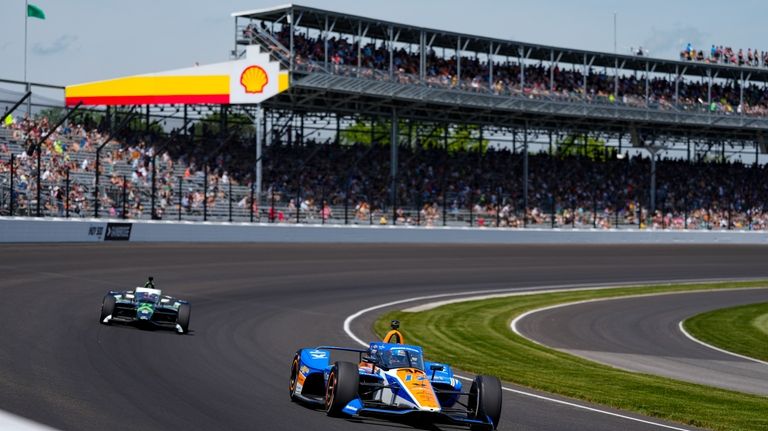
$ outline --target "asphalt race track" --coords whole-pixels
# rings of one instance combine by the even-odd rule
[[[620,299],[578,304],[536,312],[520,320],[517,325],[520,333],[545,345],[621,368],[660,375],[750,393],[768,395],[768,365],[722,353],[692,341],[679,328],[679,323],[691,316],[716,309],[753,303],[768,302],[768,289],[692,293]]]
[[[345,317],[361,309],[393,300],[434,293],[567,284],[722,278],[768,277],[764,256],[768,248],[756,246],[467,246],[175,244],[121,244],[87,245],[7,245],[0,247],[0,342],[0,409],[63,430],[366,430],[413,429],[407,425],[371,420],[359,421],[329,418],[321,411],[290,403],[287,390],[290,360],[298,347],[322,344],[355,345],[341,328]],[[191,334],[183,337],[170,332],[101,325],[97,322],[101,300],[106,290],[129,288],[142,283],[147,275],[154,275],[157,287],[192,302]],[[544,430],[625,431],[665,429],[657,426],[504,391],[503,430]]]

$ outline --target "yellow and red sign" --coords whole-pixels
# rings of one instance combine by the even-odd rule
[[[240,77],[240,83],[244,88],[246,93],[255,94],[263,92],[264,88],[269,82],[269,77],[265,70],[259,66],[255,65],[246,68],[242,73]]]
[[[260,53],[257,47],[247,47],[245,59],[150,74],[133,76],[67,86],[65,90],[66,105],[74,105],[80,102],[86,105],[113,105],[174,104],[254,104],[259,103],[289,88],[289,77],[288,72],[280,70],[279,63],[270,60],[269,55]]]

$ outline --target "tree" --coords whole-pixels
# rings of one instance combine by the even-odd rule
[[[581,156],[586,157],[592,160],[604,160],[609,156],[605,140],[581,134],[571,134],[557,142],[556,156]],[[586,138],[586,146],[585,143],[585,136]]]
[[[228,112],[226,118],[228,131],[242,137],[250,137],[255,136],[256,130],[251,119],[244,114],[238,113]],[[214,136],[218,136],[221,130],[221,112],[213,112],[192,123],[195,137],[201,137],[205,134],[209,137]]]
[[[40,111],[38,115],[39,117],[48,119],[50,123],[56,124],[66,115],[66,111],[62,108],[52,107],[54,108],[47,108]]]
[[[453,129],[449,137],[448,151],[452,153],[461,151],[474,152],[480,151],[484,154],[487,150],[489,142],[487,139],[480,139],[480,130],[479,126],[473,125],[459,125]]]
[[[373,132],[373,142],[380,145],[389,146],[391,141],[391,121],[378,121],[374,122],[359,119],[350,126],[341,131],[340,139],[341,145],[352,145],[356,144],[371,145]],[[399,129],[400,141],[412,142],[416,146],[426,149],[445,147],[445,137],[446,129],[444,125],[420,122],[409,122],[405,120],[400,120],[398,125]],[[448,152],[467,151],[477,151],[480,144],[480,127],[475,125],[459,125],[448,129]],[[483,152],[487,150],[489,141],[483,138],[481,147]]]

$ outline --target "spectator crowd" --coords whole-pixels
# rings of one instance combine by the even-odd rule
[[[756,67],[768,67],[768,51],[760,51],[756,49],[748,48],[746,52],[742,49],[734,50],[733,48],[721,45],[717,46],[713,44],[708,50],[702,49],[698,50],[689,42],[684,49],[680,52],[680,59],[686,61],[707,62],[705,63],[732,65]]]
[[[162,218],[168,209],[180,210],[186,216],[201,215],[206,204],[212,209],[222,204],[230,182],[229,173],[217,167],[225,161],[223,157],[211,158],[211,173],[206,175],[196,157],[202,150],[186,152],[180,156],[173,154],[181,144],[170,139],[157,146],[148,144],[143,133],[126,132],[106,145],[101,153],[99,166],[100,182],[98,197],[102,216],[137,218]],[[108,135],[87,118],[83,123],[60,126],[41,146],[41,198],[44,214],[60,216],[92,216],[95,212],[94,193],[95,189],[96,151],[106,140]],[[0,130],[0,210],[9,213],[12,194],[14,205],[14,213],[18,215],[34,215],[36,211],[37,181],[37,152],[30,146],[49,133],[52,125],[46,117],[33,121],[29,117],[7,122]],[[154,216],[150,211],[153,157],[155,161],[156,206]],[[14,193],[10,193],[11,153],[14,157]],[[208,186],[204,188],[203,181],[207,176]]]
[[[537,98],[595,103],[622,104],[630,106],[669,110],[701,111],[762,116],[768,115],[768,88],[752,83],[744,87],[743,104],[741,97],[741,89],[737,80],[715,80],[710,91],[708,79],[695,80],[683,77],[677,88],[673,78],[655,75],[650,79],[647,100],[645,78],[632,73],[619,76],[617,90],[614,94],[614,78],[606,69],[589,68],[584,86],[584,71],[582,65],[574,65],[569,69],[558,65],[546,66],[542,63],[525,65],[524,82],[521,78],[521,65],[518,61],[493,62],[492,73],[490,63],[477,57],[440,56],[434,49],[426,54],[426,84],[433,87],[458,88],[469,91]],[[331,73],[389,79],[390,57],[385,44],[369,42],[361,45],[345,36],[333,36],[328,39],[328,62]],[[325,62],[325,47],[322,38],[309,36],[304,33],[295,33],[293,38],[296,65],[310,69],[321,67]],[[393,77],[401,83],[418,83],[420,54],[404,47],[396,47],[392,54]],[[705,57],[715,63],[747,65],[759,65],[768,60],[768,53],[750,49],[745,53],[741,50],[735,53],[731,48],[713,47],[711,53]],[[681,59],[699,61],[704,61],[704,52],[695,50],[690,44],[681,53]],[[290,34],[286,27],[272,36],[278,41],[288,47]],[[244,29],[244,36],[252,37],[257,27],[249,26]]]
[[[417,143],[399,148],[398,176],[394,179],[396,201],[393,207],[390,149],[383,145],[341,145],[332,140],[321,142],[304,139],[287,143],[277,140],[265,148],[263,178],[265,195],[261,202],[252,202],[249,195],[253,169],[252,139],[235,140],[214,151],[210,139],[187,141],[176,135],[150,138],[141,133],[126,132],[103,150],[99,169],[102,183],[97,196],[104,215],[115,217],[156,218],[200,216],[204,207],[211,212],[233,206],[244,216],[253,210],[262,221],[291,222],[295,220],[325,222],[345,217],[357,223],[442,224],[444,219],[483,226],[521,227],[527,225],[585,226],[603,228],[628,225],[681,229],[768,229],[768,186],[763,182],[767,167],[734,163],[666,159],[657,161],[656,211],[650,212],[649,188],[650,158],[638,156],[620,158],[608,147],[600,157],[535,153],[528,156],[528,196],[523,195],[523,153],[506,148],[488,148],[485,152],[426,148]],[[66,201],[71,216],[93,215],[95,153],[106,135],[87,123],[60,127],[42,146],[41,183],[46,215],[64,215]],[[25,118],[0,129],[0,212],[9,213],[10,155],[14,155],[14,190],[15,214],[33,214],[37,177],[35,152],[27,153],[26,141],[47,134],[51,125],[46,118],[34,121]],[[156,207],[154,215],[149,210],[153,157],[155,161]],[[122,212],[124,193],[126,213]]]

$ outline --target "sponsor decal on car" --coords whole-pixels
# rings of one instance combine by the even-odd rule
[[[328,353],[324,351],[320,350],[313,350],[309,352],[309,353],[313,360],[314,359],[324,359],[328,357]]]
[[[422,408],[431,409],[439,409],[440,405],[434,393],[427,377],[423,370],[413,369],[399,369],[396,373],[399,378],[403,383],[408,392],[412,395]]]

